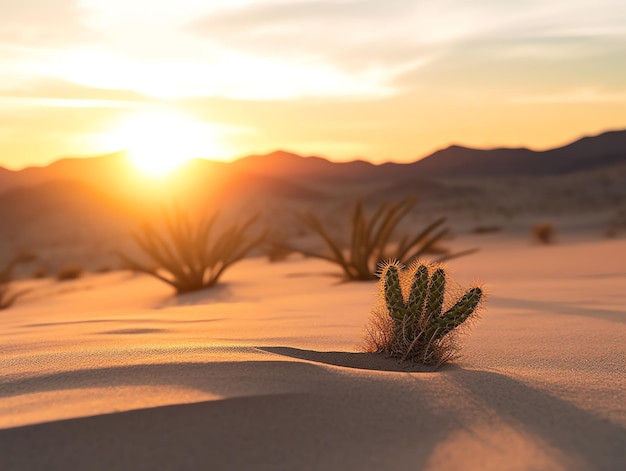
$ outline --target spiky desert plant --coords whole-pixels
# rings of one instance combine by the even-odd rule
[[[74,280],[79,278],[83,275],[84,271],[83,267],[79,264],[75,263],[67,263],[59,268],[56,277],[58,281],[63,281]]]
[[[34,254],[24,251],[11,258],[7,263],[0,271],[0,310],[6,309],[13,305],[16,300],[27,292],[27,290],[13,291],[10,285],[13,278],[13,271],[17,265],[30,262],[38,258]]]
[[[447,302],[446,290],[447,276],[442,265],[417,262],[404,269],[399,262],[391,262],[384,266],[380,274],[380,299],[373,311],[367,331],[367,349],[401,359],[437,366],[453,358],[457,351],[456,335],[459,328],[476,315],[477,309],[483,298],[483,289],[477,286],[470,288],[455,303]],[[448,303],[448,309],[443,308]]]
[[[160,231],[147,222],[139,231],[133,234],[134,240],[151,262],[150,266],[138,261],[123,253],[117,252],[126,267],[134,271],[146,273],[172,286],[178,295],[199,290],[216,285],[223,273],[231,266],[242,259],[263,241],[263,234],[252,238],[248,237],[248,231],[259,216],[253,216],[240,223],[235,223],[219,233],[213,234],[218,217],[218,213],[194,219],[184,211],[163,211],[164,230]]]
[[[23,295],[26,294],[27,290],[12,291],[9,283],[0,283],[0,311],[11,307],[18,298]]]
[[[21,251],[16,255],[11,258],[0,271],[0,283],[6,283],[10,282],[13,278],[13,271],[18,265],[31,262],[37,259],[37,255],[34,254],[28,251]]]
[[[329,249],[331,253],[314,252],[296,248],[292,249],[308,256],[324,259],[340,266],[347,280],[376,280],[375,269],[383,260],[391,258],[408,263],[428,253],[443,238],[449,233],[448,229],[440,227],[446,222],[443,217],[436,220],[413,236],[406,234],[401,237],[397,245],[393,244],[397,229],[402,220],[408,215],[418,201],[413,197],[393,204],[384,203],[379,205],[370,218],[366,217],[362,201],[357,201],[351,220],[349,250],[345,253],[339,240],[333,238],[320,219],[310,212],[300,215],[301,221],[310,229],[321,237]],[[473,249],[459,253],[442,255],[437,261],[447,260],[474,252]]]
[[[553,243],[555,238],[555,230],[553,225],[549,223],[543,223],[539,224],[535,224],[532,228],[532,233],[535,240],[540,243],[547,245]]]

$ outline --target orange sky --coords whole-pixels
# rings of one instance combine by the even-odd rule
[[[565,1],[443,0],[439,2],[396,0],[211,1],[99,0],[0,0],[0,165],[11,168],[45,164],[62,156],[96,154],[127,148],[146,159],[204,157],[225,159],[282,148],[303,154],[325,155],[337,161],[361,157],[375,162],[412,160],[452,143],[474,146],[528,146],[539,149],[562,144],[581,136],[626,127],[626,5],[621,0]]]

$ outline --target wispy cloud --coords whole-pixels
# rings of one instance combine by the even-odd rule
[[[84,12],[80,4],[80,0],[0,0],[0,40],[13,43],[34,44],[40,45],[63,44],[81,39],[86,39],[91,34],[82,22],[81,18]]]
[[[618,7],[616,0],[602,0],[598,3],[532,0],[523,2],[445,0],[440,2],[355,0],[294,2],[260,2],[216,12],[187,26],[187,31],[204,39],[208,43],[230,51],[243,51],[265,59],[289,63],[297,67],[305,63],[315,63],[351,75],[379,67],[379,84],[399,93],[428,83],[431,76],[443,72],[443,82],[448,81],[446,71],[456,74],[458,85],[465,79],[471,82],[484,79],[486,74],[480,69],[495,69],[499,61],[524,60],[526,69],[525,76],[528,82],[535,83],[543,78],[541,69],[548,59],[555,63],[577,59],[582,62],[590,57],[602,56],[604,61],[611,62],[606,56],[606,40],[624,45],[626,38],[626,8]],[[615,61],[623,51],[613,44],[611,48]],[[557,74],[558,79],[566,80],[563,74]]]
[[[583,104],[606,103],[616,104],[619,103],[626,103],[626,91],[622,92],[614,93],[599,90],[591,88],[584,88],[565,91],[561,93],[552,94],[520,95],[522,96],[511,97],[508,101],[513,104]]]

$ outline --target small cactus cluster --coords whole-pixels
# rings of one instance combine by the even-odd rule
[[[381,306],[375,310],[368,330],[369,336],[369,349],[405,360],[428,364],[439,365],[453,358],[456,351],[454,339],[458,328],[474,315],[483,297],[483,290],[477,286],[469,289],[450,307],[444,310],[446,287],[446,273],[444,267],[417,262],[407,268],[403,268],[398,262],[387,263],[381,272]]]

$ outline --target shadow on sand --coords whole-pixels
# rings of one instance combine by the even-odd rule
[[[373,360],[367,354],[327,353],[278,347],[262,350],[321,364],[297,361],[248,361],[136,365],[65,372],[32,378],[5,378],[0,385],[1,398],[50,391],[147,385],[175,386],[209,392],[225,399],[188,404],[173,405],[52,422],[0,430],[0,468],[4,471],[23,469],[158,470],[237,469],[275,470],[422,469],[429,467],[436,451],[455,434],[467,433],[496,419],[515,431],[523,432],[533,444],[548,444],[547,451],[556,462],[564,456],[571,458],[578,469],[617,470],[626,460],[626,429],[569,403],[500,373],[449,367],[430,374],[370,374],[342,368],[328,368],[323,365],[362,368]],[[494,428],[480,452],[484,463],[494,457],[511,461],[527,459]]]
[[[294,358],[330,365],[349,368],[378,371],[403,372],[434,372],[433,368],[408,362],[399,362],[398,360],[375,353],[330,352],[324,352],[286,347],[257,347],[259,350],[284,356]]]
[[[626,323],[626,310],[617,310],[597,308],[587,308],[563,302],[547,301],[538,301],[525,299],[494,297],[491,302],[492,307],[503,307],[515,309],[525,309],[543,312],[548,312],[558,314],[573,315],[605,320],[613,322]]]

